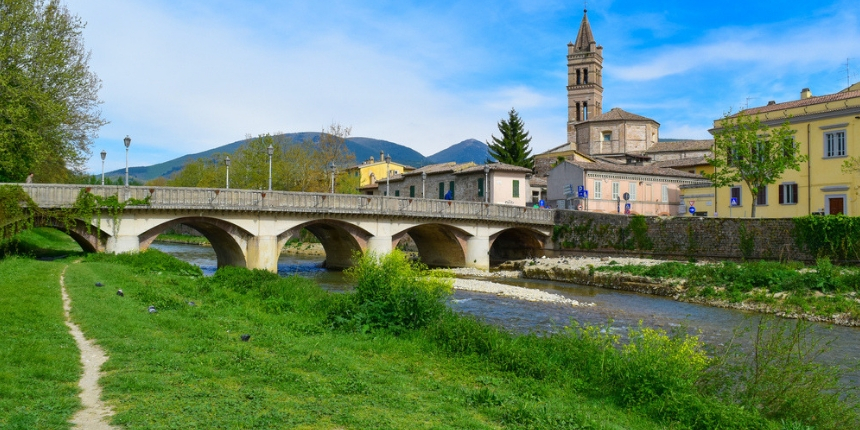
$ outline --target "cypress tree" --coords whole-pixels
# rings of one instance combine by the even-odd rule
[[[496,161],[508,164],[529,168],[533,168],[534,162],[529,145],[531,140],[529,133],[525,130],[524,123],[516,111],[512,108],[509,113],[508,120],[503,119],[498,123],[498,127],[501,134],[500,138],[491,135],[491,141],[487,142],[488,146],[489,157],[488,162]]]

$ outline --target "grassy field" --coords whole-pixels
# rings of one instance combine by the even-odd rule
[[[365,259],[357,266],[355,294],[331,294],[300,277],[282,278],[267,272],[226,268],[205,279],[197,268],[153,250],[135,255],[90,255],[76,263],[67,259],[46,262],[14,257],[0,260],[0,320],[14,331],[13,342],[4,342],[0,364],[0,428],[62,428],[79,405],[74,382],[81,372],[76,349],[63,324],[58,281],[61,271],[73,303],[71,318],[111,357],[103,367],[103,397],[116,412],[112,423],[128,428],[469,429],[519,428],[534,429],[770,428],[774,429],[847,428],[857,423],[856,409],[827,392],[829,381],[803,375],[830,375],[815,367],[803,367],[783,359],[778,369],[764,368],[755,376],[769,385],[724,383],[746,375],[709,356],[697,338],[640,328],[631,332],[626,346],[602,327],[572,327],[556,335],[515,335],[448,311],[437,298],[445,294],[445,279],[429,279],[413,269],[402,255],[393,254],[376,263]],[[759,396],[738,390],[741,385],[756,387]]]

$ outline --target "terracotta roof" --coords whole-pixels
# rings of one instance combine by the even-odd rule
[[[703,179],[701,175],[697,174],[693,174],[673,169],[658,167],[654,165],[643,166],[629,165],[622,165],[607,163],[594,163],[572,162],[567,162],[589,171],[596,171],[616,173],[623,173],[673,177],[679,177],[693,179]]]
[[[705,165],[709,164],[705,158],[706,157],[691,157],[687,158],[683,158],[671,160],[667,160],[653,163],[654,166],[661,167],[669,168],[682,167],[689,167]]]
[[[713,138],[708,140],[696,140],[674,141],[659,141],[645,151],[646,154],[652,153],[663,152],[691,151],[694,150],[711,150],[714,144]]]
[[[489,166],[491,171],[515,172],[530,173],[533,171],[527,168],[508,164],[504,163],[497,162],[495,163],[490,163],[485,165]],[[468,167],[457,172],[454,174],[466,174],[479,172],[483,172],[484,168],[484,165],[477,165]]]
[[[849,91],[797,100],[780,103],[743,110],[742,113],[749,115],[783,110],[788,109],[844,100],[853,98],[860,97],[860,89],[853,91]]]
[[[592,117],[579,124],[585,124],[594,122],[613,121],[625,120],[630,121],[646,121],[657,122],[652,119],[627,112],[619,108],[613,108],[609,111]]]
[[[529,185],[533,187],[546,187],[547,185],[547,181],[546,177],[538,177],[537,175],[533,175],[529,180]]]
[[[453,171],[453,169],[456,164],[455,162],[445,162],[447,163],[442,163],[424,166],[415,170],[409,172],[405,172],[403,176],[421,175],[421,173],[433,174],[451,171]]]

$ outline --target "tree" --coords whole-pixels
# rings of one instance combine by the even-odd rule
[[[101,86],[100,80],[89,68],[90,53],[85,50],[82,37],[83,22],[57,0],[0,0],[0,181],[22,181],[29,171],[35,171],[40,182],[69,180],[74,173],[81,172],[99,128],[107,122],[101,118],[97,93]]]
[[[487,142],[489,149],[489,157],[499,162],[529,168],[533,168],[534,162],[529,146],[531,139],[524,127],[524,123],[520,118],[517,112],[512,108],[509,113],[508,120],[502,120],[498,123],[498,127],[501,134],[501,139],[491,135],[492,142]]]
[[[744,181],[752,196],[752,205],[751,216],[755,217],[757,199],[760,191],[770,184],[774,184],[787,169],[799,171],[801,162],[806,161],[806,156],[801,154],[793,136],[795,131],[790,129],[788,119],[779,128],[771,128],[761,122],[758,117],[752,117],[741,112],[735,115],[729,113],[721,120],[720,127],[714,131],[714,144],[713,157],[706,157],[707,161],[715,167],[714,173],[702,173],[717,187],[727,187]]]
[[[345,127],[337,123],[332,123],[327,130],[323,130],[320,135],[317,149],[320,160],[324,162],[324,168],[328,168],[330,163],[334,163],[338,169],[344,169],[349,166],[355,164],[355,156],[347,147],[346,142],[351,133],[351,127]]]

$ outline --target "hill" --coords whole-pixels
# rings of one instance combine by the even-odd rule
[[[355,154],[357,163],[372,157],[377,158],[381,151],[390,156],[397,162],[415,167],[442,162],[453,161],[460,163],[472,161],[478,164],[486,163],[487,153],[487,146],[483,143],[474,139],[469,139],[453,145],[431,156],[427,157],[408,147],[394,142],[364,137],[352,137],[346,140],[347,148]],[[129,176],[141,181],[146,181],[160,177],[168,177],[175,172],[181,170],[186,163],[201,158],[212,157],[219,153],[232,154],[247,141],[243,139],[205,151],[186,155],[164,162],[148,166],[129,167]],[[301,132],[284,134],[278,136],[296,143],[310,140],[315,142],[319,141],[320,132]],[[119,177],[124,175],[124,168],[104,173],[110,177]]]

